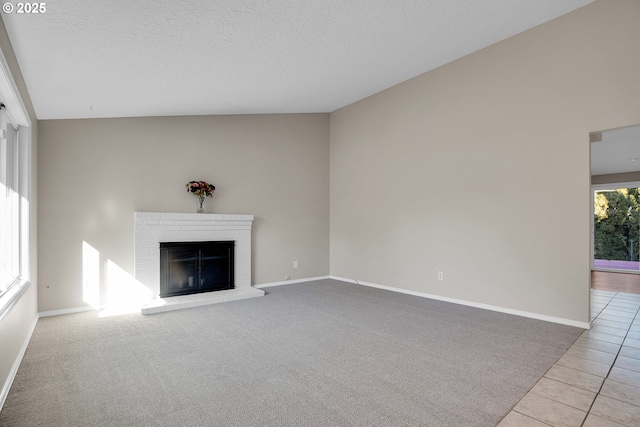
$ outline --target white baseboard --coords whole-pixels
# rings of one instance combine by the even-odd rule
[[[583,322],[525,311],[511,309],[503,307],[480,303],[452,298],[409,290],[367,282],[350,279],[337,276],[328,275],[299,279],[265,283],[251,286],[258,289],[276,286],[286,285],[320,280],[331,279],[396,292],[462,305],[530,318],[586,329],[590,329],[591,325],[587,322]],[[39,317],[46,317],[97,310],[94,307],[86,306],[81,307],[49,311],[39,312]]]
[[[306,278],[301,279],[289,280],[277,282],[271,282],[262,284],[254,285],[252,287],[260,289],[262,288],[276,286],[287,285],[296,283],[300,283],[312,281],[322,280],[332,278],[329,276],[320,276],[316,277]]]
[[[18,355],[14,363],[7,379],[0,393],[0,411],[1,411],[8,395],[9,391],[17,373],[29,343],[34,330],[37,324],[39,317],[37,313],[31,325]]]
[[[47,317],[67,314],[71,314],[83,312],[97,310],[93,307],[89,306],[81,307],[56,310],[41,312],[39,313],[39,317]]]
[[[590,323],[540,314],[530,312],[511,309],[503,307],[469,301],[446,297],[409,290],[350,279],[334,276],[330,276],[331,279],[370,287],[422,297],[446,302],[478,308],[498,312],[520,316],[570,326],[586,329],[590,329]]]

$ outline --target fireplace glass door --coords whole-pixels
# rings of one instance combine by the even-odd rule
[[[178,242],[160,243],[160,296],[164,297],[197,293],[234,289],[233,269],[234,271],[233,255],[234,241],[217,241],[215,242]]]

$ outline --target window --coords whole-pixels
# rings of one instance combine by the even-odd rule
[[[30,243],[31,153],[31,121],[3,53],[0,51],[0,123],[0,322],[11,308],[21,297],[30,285]]]
[[[594,269],[610,269],[628,272],[636,272],[640,271],[639,257],[640,253],[640,183],[627,183],[623,185],[601,185],[594,189],[594,208],[593,265]]]
[[[6,107],[2,106],[0,110],[0,294],[4,292],[15,282],[20,278],[20,238],[21,234],[20,223],[20,185],[19,178],[21,160],[19,155],[18,138],[17,131],[8,119]]]

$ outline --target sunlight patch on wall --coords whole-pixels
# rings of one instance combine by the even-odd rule
[[[141,307],[151,301],[153,297],[152,293],[149,289],[127,272],[111,260],[107,260],[106,266],[107,286],[107,306],[105,310],[101,311],[100,317],[104,317],[130,313],[140,313]]]

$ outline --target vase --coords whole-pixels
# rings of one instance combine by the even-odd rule
[[[197,213],[204,213],[204,209],[203,205],[204,203],[205,197],[198,197],[198,208]]]

